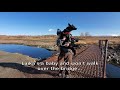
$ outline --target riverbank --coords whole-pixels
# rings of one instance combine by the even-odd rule
[[[40,65],[42,66],[38,65],[39,66],[35,65],[37,62],[35,58],[32,58],[28,56],[16,53],[11,53],[0,51],[0,78],[59,78],[57,74],[58,74],[58,71],[54,70],[56,71],[46,70],[39,70],[40,67],[41,69],[47,67],[51,66],[49,64],[48,66]],[[40,62],[56,62],[58,57],[58,54],[54,54],[54,55],[44,60],[39,61],[38,64],[40,64]],[[89,47],[88,45],[87,47],[86,46],[82,47],[83,48],[77,50],[77,55],[81,53]],[[107,75],[108,73],[109,77],[112,77],[109,75],[115,74],[111,72],[111,70],[114,71],[113,69],[109,69],[107,65],[107,70],[108,70],[110,71],[107,71]],[[77,56],[74,57],[74,58],[75,59]],[[116,71],[116,75],[118,74]],[[30,65],[25,65],[28,64]]]
[[[32,58],[28,56],[16,53],[11,53],[0,51],[0,78],[22,78],[26,77],[25,73],[22,72],[27,72],[27,67],[22,66],[22,62],[36,62],[35,59]]]
[[[34,46],[40,48],[38,47],[42,48],[45,48],[49,50],[57,50],[57,47],[55,47],[56,36],[8,36],[2,35],[4,36],[0,36],[1,40],[0,38],[0,44],[17,44],[30,46]]]
[[[46,43],[42,44],[41,43],[37,44],[34,43],[36,42],[27,41],[29,43],[26,43],[26,41],[22,41],[23,42],[19,41],[9,41],[3,40],[5,41],[0,40],[0,44],[15,44],[22,45],[31,46],[39,48],[44,48],[50,51],[57,51],[58,49],[59,48],[55,46],[54,43],[50,44]],[[30,45],[30,43],[31,43],[31,44]]]
[[[56,42],[57,36],[55,35],[51,35],[35,36],[27,36],[23,35],[13,36],[0,35],[0,44],[20,44],[25,45],[38,47],[45,48],[51,51],[57,51],[58,49],[58,47],[56,47]],[[81,45],[81,44],[85,45],[90,44],[98,44],[98,41],[101,40],[107,40],[105,39],[109,40],[109,44],[114,44],[112,45],[116,44],[120,44],[120,37],[104,36],[74,36],[79,39],[79,41],[75,43]]]
[[[37,68],[34,64],[36,63],[36,59],[32,58],[28,56],[16,53],[10,53],[2,51],[0,51],[0,78],[55,78],[54,73],[53,75],[50,71],[38,70]],[[47,61],[55,59],[53,60],[57,60],[54,58],[57,56],[53,56],[49,58],[48,57]],[[26,65],[27,64],[29,65]]]
[[[38,70],[38,67],[48,67],[46,66],[38,66],[34,65],[38,62],[35,58],[32,58],[28,56],[17,53],[10,53],[2,51],[0,51],[0,78],[59,78],[57,74],[58,74],[58,71],[54,71],[46,70],[48,71],[42,70]],[[56,63],[58,56],[59,53],[56,50],[52,56],[47,58],[47,59],[39,61],[40,62],[48,62],[55,61]],[[77,53],[79,53],[78,51]]]

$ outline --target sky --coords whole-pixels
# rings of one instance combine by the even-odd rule
[[[77,27],[77,30],[71,32],[73,35],[78,36],[81,34],[79,33],[89,32],[89,34],[97,36],[106,35],[110,35],[115,36],[120,35],[120,12],[0,12],[0,35],[52,35],[56,35],[56,32],[58,28],[62,30],[64,30],[68,25],[68,23],[72,24]]]

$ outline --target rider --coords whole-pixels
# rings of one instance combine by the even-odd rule
[[[59,47],[60,53],[58,57],[58,66],[60,70],[62,66],[61,63],[62,61],[67,60],[69,60],[66,62],[69,62],[69,66],[68,64],[67,67],[70,67],[72,62],[73,52],[71,48],[72,40],[72,36],[71,32],[72,30],[76,30],[77,28],[76,29],[73,25],[67,24],[69,25],[68,28],[64,29],[62,32],[58,33],[57,33],[59,37],[58,38],[58,42],[56,42],[60,44],[58,45]],[[65,74],[67,77],[70,73],[70,71],[66,70]],[[59,71],[59,76],[63,75],[62,74],[62,70]]]

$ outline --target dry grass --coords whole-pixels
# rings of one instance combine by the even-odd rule
[[[57,47],[55,47],[56,43],[57,36],[53,35],[47,35],[45,36],[0,36],[0,43],[9,44],[22,44],[31,46],[35,46],[42,47],[50,49],[55,49],[56,51]],[[103,36],[105,37],[101,36],[102,37],[95,36],[91,36],[85,37],[77,36],[75,37],[80,39],[79,42],[75,43],[78,44],[98,44],[99,39],[100,40],[104,40],[107,39],[109,40],[109,44],[120,44],[120,35],[119,37],[115,37]]]
[[[32,46],[36,46],[40,47],[49,48],[53,47],[55,45],[56,37],[57,36],[0,36],[0,43],[3,44],[1,43],[8,44],[22,44]]]
[[[108,40],[109,42],[109,44],[120,44],[120,37],[116,37],[108,36],[100,36],[102,37],[96,36],[91,36],[87,37],[77,37],[80,39],[78,43],[77,41],[77,44],[98,44],[99,40]]]

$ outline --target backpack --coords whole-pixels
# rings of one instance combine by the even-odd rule
[[[59,47],[62,46],[62,40],[60,39],[62,32],[60,29],[57,29],[57,35],[58,37],[56,41],[56,45]]]

